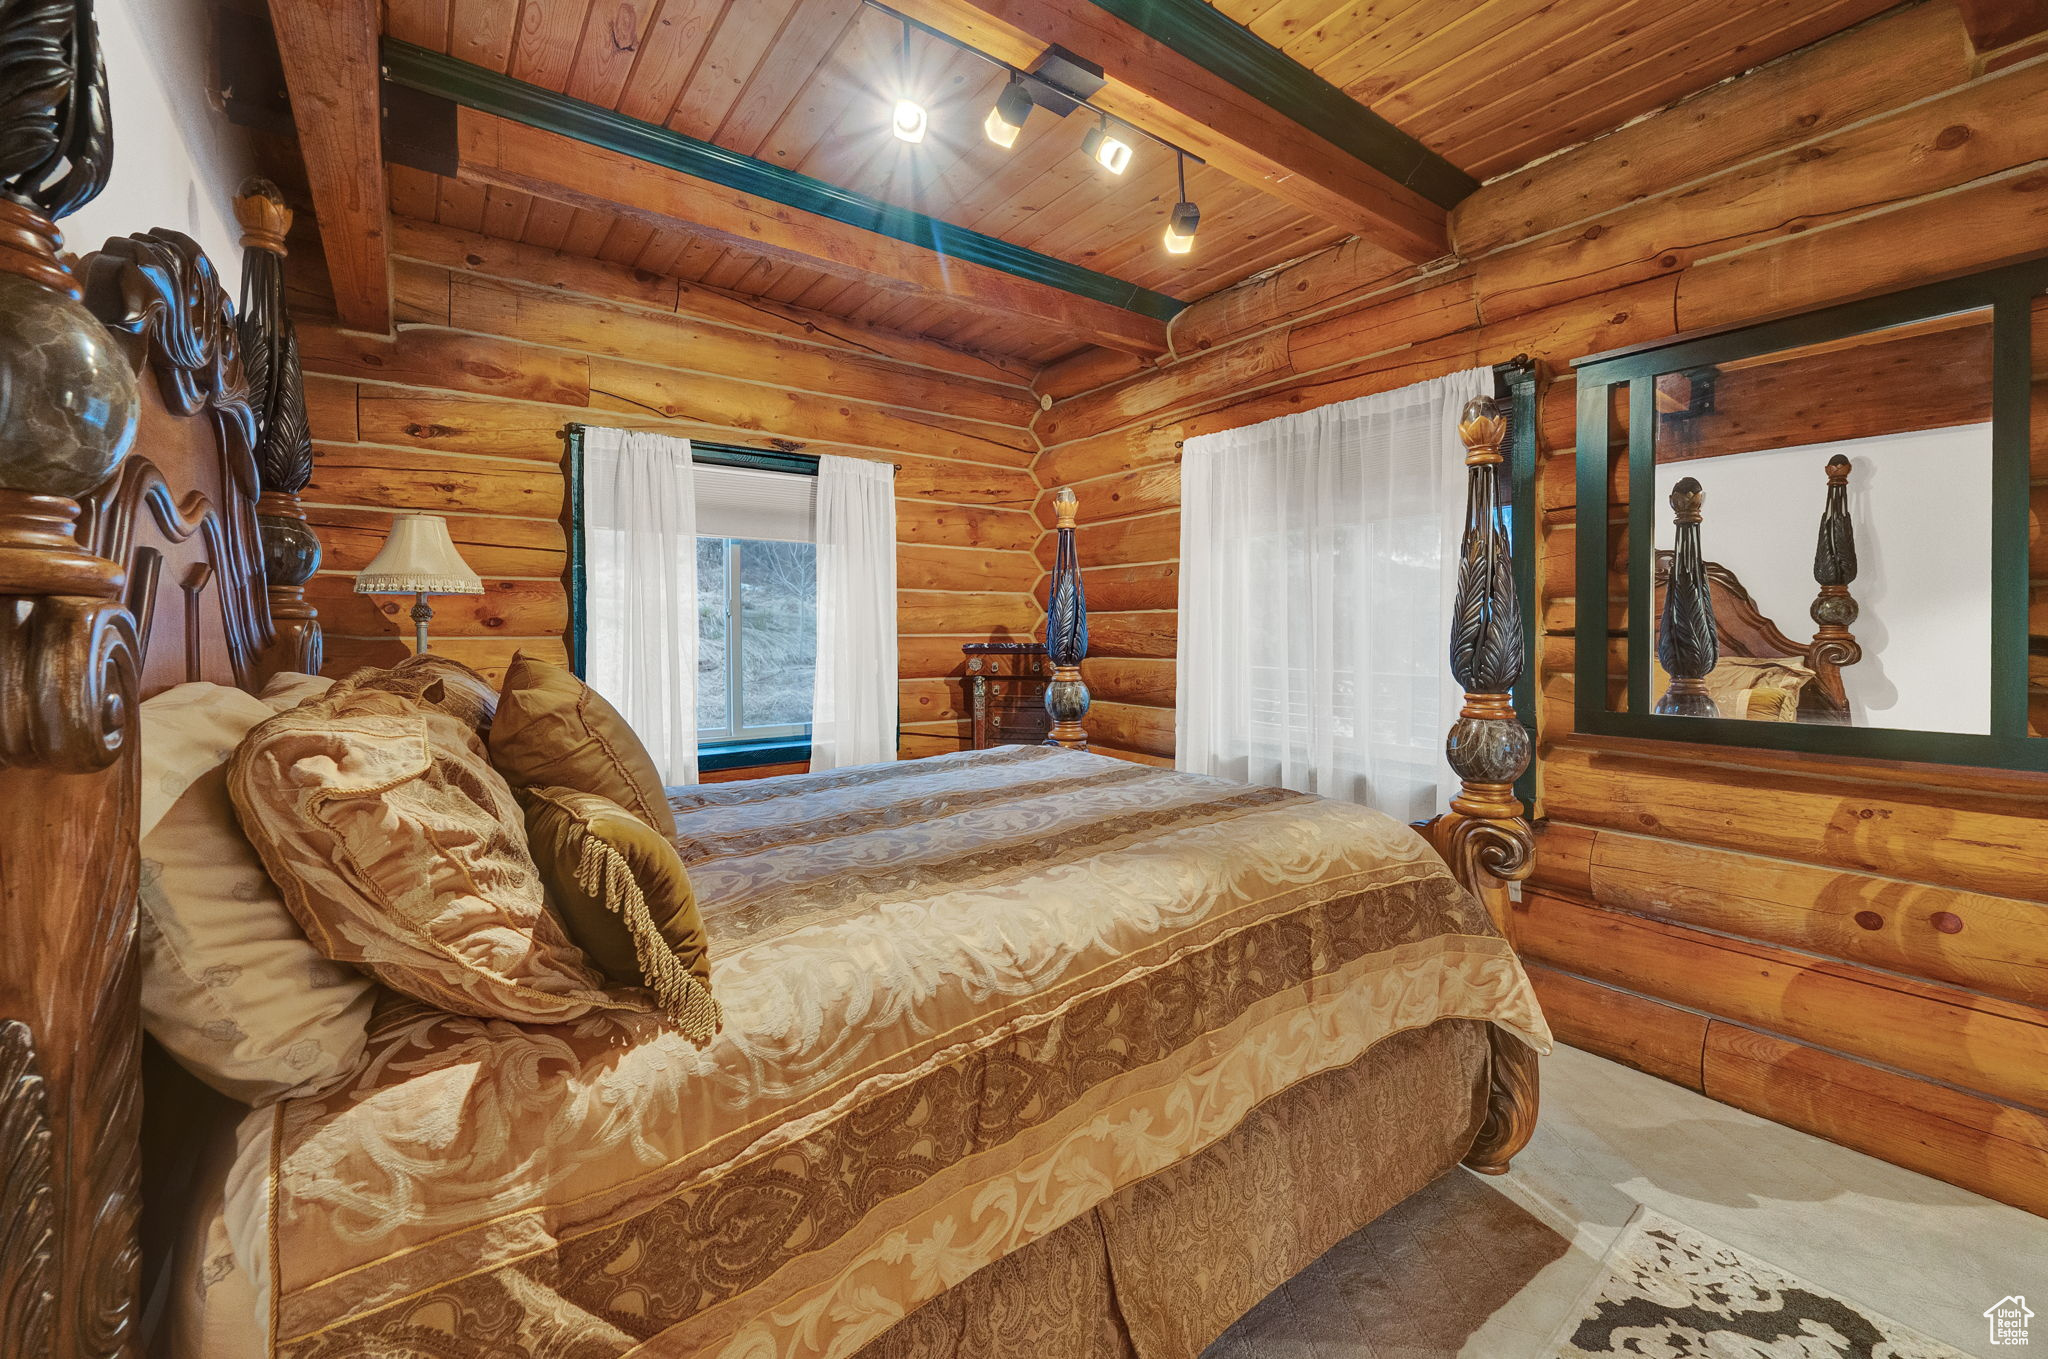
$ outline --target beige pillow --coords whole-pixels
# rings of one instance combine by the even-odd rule
[[[357,1069],[364,1049],[375,988],[357,971],[322,957],[296,923],[236,821],[226,790],[226,763],[247,732],[273,715],[271,704],[236,688],[190,682],[143,702],[139,721],[143,811],[140,917],[143,1017],[148,1032],[197,1077],[231,1097],[259,1106],[289,1096],[317,1093]]]
[[[473,732],[487,732],[491,726],[498,704],[498,689],[484,676],[461,662],[432,653],[420,653],[388,668],[363,668],[340,680],[341,689],[367,689],[399,694],[453,715]]]
[[[474,732],[450,713],[400,695],[342,684],[326,699],[275,715],[246,738],[230,768],[229,789],[245,830],[314,946],[328,957],[362,966],[393,988],[447,1011],[537,1024],[573,1020],[600,1009],[643,1010],[644,1004],[605,995],[603,979],[584,959],[548,909],[524,836],[522,815],[505,780],[492,769]]]
[[[259,696],[277,712],[296,706],[301,703],[326,696],[336,682],[331,678],[298,672],[282,671],[271,676],[262,687]]]

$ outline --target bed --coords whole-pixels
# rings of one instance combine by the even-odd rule
[[[700,1049],[646,1015],[528,1026],[453,1016],[389,994],[378,1004],[365,1063],[339,1088],[251,1112],[204,1095],[144,1039],[138,1018],[136,704],[194,678],[253,690],[271,672],[319,668],[319,622],[302,598],[319,547],[295,501],[312,466],[278,272],[284,205],[261,185],[241,201],[251,298],[238,320],[198,246],[170,231],[118,240],[67,270],[48,224],[78,193],[53,181],[0,204],[0,289],[91,360],[104,400],[64,443],[0,442],[0,797],[31,812],[0,827],[0,1110],[10,1162],[0,1203],[0,1332],[12,1353],[366,1356],[1193,1356],[1241,1312],[1343,1236],[1458,1164],[1498,1174],[1531,1134],[1545,1027],[1502,927],[1510,883],[1528,873],[1532,835],[1511,790],[1529,744],[1506,699],[1522,660],[1502,502],[1499,411],[1476,401],[1465,423],[1471,493],[1452,653],[1468,699],[1448,744],[1463,790],[1421,833],[1359,808],[1104,759],[1086,751],[1085,604],[1066,508],[1048,634],[1053,744],[677,792],[681,848],[703,903],[727,1026]],[[63,404],[16,346],[9,390]],[[133,449],[116,437],[124,402],[140,409]]]

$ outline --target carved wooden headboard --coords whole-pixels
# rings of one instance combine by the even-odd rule
[[[0,74],[10,89],[9,119],[0,128],[0,809],[0,1347],[0,1355],[112,1356],[139,1353],[142,1054],[136,955],[138,704],[147,695],[192,677],[253,688],[276,669],[318,669],[319,627],[300,591],[318,552],[295,503],[311,468],[294,342],[284,318],[278,259],[287,215],[274,187],[252,183],[237,207],[246,227],[245,306],[239,322],[212,265],[192,240],[169,230],[116,239],[69,268],[53,223],[99,192],[111,152],[104,75],[87,3],[0,10]]]

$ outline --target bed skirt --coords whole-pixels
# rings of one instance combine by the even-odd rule
[[[858,1351],[857,1359],[1192,1359],[1242,1314],[1345,1237],[1456,1166],[1478,1130],[1484,1104],[1489,1046],[1483,1021],[1448,1019],[1385,1039],[1350,1065],[1311,1077],[1268,1100],[1210,1148],[1126,1188],[1091,1211],[953,1286]]]

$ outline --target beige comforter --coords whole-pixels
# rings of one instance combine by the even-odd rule
[[[1403,825],[1351,806],[1045,748],[1010,749],[698,790],[676,798],[683,847],[710,929],[725,1031],[700,1051],[646,1016],[527,1027],[402,1008],[382,1018],[362,1077],[335,1094],[280,1106],[272,1136],[270,1306],[276,1353],[310,1356],[720,1356],[724,1359],[803,1359],[846,1355],[949,1286],[1217,1140],[1277,1092],[1353,1061],[1382,1038],[1454,1015],[1491,1020],[1541,1047],[1549,1038],[1515,957],[1422,841]]]

